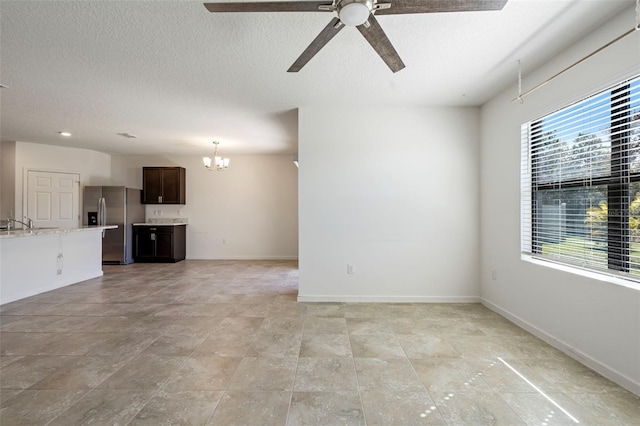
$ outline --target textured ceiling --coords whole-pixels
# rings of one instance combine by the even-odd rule
[[[1,139],[87,148],[109,153],[209,155],[212,140],[219,140],[221,153],[293,153],[297,151],[297,108],[304,106],[385,106],[480,105],[499,90],[513,84],[516,95],[517,59],[521,59],[525,68],[533,69],[613,16],[636,3],[632,0],[510,0],[502,11],[383,16],[377,18],[407,67],[394,75],[355,28],[346,27],[296,75],[285,71],[329,21],[333,13],[209,13],[199,1],[1,1],[0,6],[0,83],[9,87],[0,91]],[[56,133],[64,129],[73,133],[72,138],[63,138]],[[126,139],[116,133],[134,133],[139,139]]]

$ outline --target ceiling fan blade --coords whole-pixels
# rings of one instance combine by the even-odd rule
[[[303,67],[345,26],[339,22],[341,21],[337,17],[332,19],[329,23],[311,43],[291,66],[286,72],[297,72]]]
[[[480,11],[501,10],[508,0],[390,0],[391,7],[387,9],[380,9],[375,11],[375,15],[411,14],[422,13],[452,12],[473,11]]]
[[[287,1],[253,2],[238,2],[204,3],[204,6],[211,12],[290,12],[301,11],[308,12],[321,11],[318,6],[325,5],[332,5],[332,0],[325,0],[323,1]]]
[[[374,15],[370,15],[368,20],[369,24],[368,29],[364,24],[357,27],[360,32],[394,73],[399,71],[406,67],[405,65],[379,24]]]

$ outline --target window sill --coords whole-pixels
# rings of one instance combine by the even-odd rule
[[[634,290],[640,291],[640,283],[627,279],[622,278],[617,276],[604,273],[600,273],[587,270],[571,265],[555,262],[551,260],[543,259],[524,254],[521,254],[521,259],[524,261],[558,270],[596,280],[610,283],[615,285],[619,285]]]

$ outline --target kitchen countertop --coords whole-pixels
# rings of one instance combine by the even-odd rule
[[[66,234],[75,232],[96,231],[96,230],[113,229],[118,227],[115,225],[107,225],[105,226],[86,226],[75,228],[44,228],[22,229],[0,230],[0,239],[37,236],[56,234]]]
[[[151,218],[147,218],[145,223],[134,223],[133,226],[179,226],[188,224],[188,218],[180,217],[163,217],[165,218],[157,217],[153,217]]]

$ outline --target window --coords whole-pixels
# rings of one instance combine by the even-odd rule
[[[521,134],[522,146],[521,176],[522,252],[533,257],[567,264],[640,281],[640,75],[569,106],[523,125]]]

